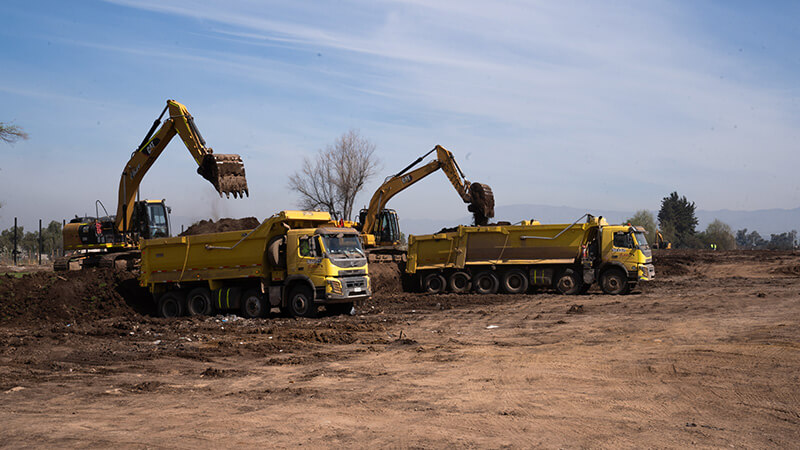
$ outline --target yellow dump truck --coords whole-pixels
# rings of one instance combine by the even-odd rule
[[[604,292],[610,294],[626,294],[640,281],[653,279],[655,274],[651,254],[643,228],[623,225],[609,225],[605,219],[586,214],[572,224],[542,224],[537,221],[524,221],[517,225],[471,227],[463,225],[452,231],[429,235],[410,236],[406,273],[418,279],[420,288],[429,293],[455,292],[460,293],[473,291],[480,294],[491,294],[501,291],[512,294],[526,293],[531,287],[553,288],[564,294],[585,293],[594,283],[598,283]]]
[[[167,317],[210,314],[216,310],[234,310],[249,318],[263,316],[274,306],[295,316],[313,317],[321,304],[333,313],[350,312],[354,302],[371,297],[366,257],[356,230],[337,226],[326,212],[296,211],[283,211],[265,220],[256,229],[167,238],[140,240],[142,257],[140,285],[148,288],[156,302],[159,315]]]

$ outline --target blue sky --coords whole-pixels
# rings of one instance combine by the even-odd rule
[[[170,145],[142,184],[143,198],[166,198],[176,216],[190,220],[222,216],[267,216],[278,210],[296,207],[297,200],[287,188],[287,177],[309,156],[352,127],[375,143],[383,168],[356,203],[365,204],[381,180],[440,143],[453,152],[470,180],[492,185],[499,205],[530,203],[616,210],[657,209],[661,198],[676,189],[703,209],[745,210],[799,207],[800,77],[800,4],[794,2],[672,1],[668,2],[384,1],[296,2],[172,0],[56,1],[6,0],[0,3],[2,56],[0,67],[0,121],[21,125],[31,138],[12,146],[0,144],[0,227],[7,228],[15,215],[30,228],[40,217],[47,220],[94,212],[95,198],[114,210],[119,173],[168,97],[186,104],[209,145],[219,153],[239,153],[244,157],[251,195],[243,200],[219,200],[211,186],[195,174],[194,164],[178,140]],[[393,199],[390,205],[407,219],[464,217],[466,210],[442,174],[435,174]]]

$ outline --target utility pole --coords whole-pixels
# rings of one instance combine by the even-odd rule
[[[39,247],[38,260],[38,264],[41,265],[42,249],[43,245],[42,236],[42,219],[39,219]]]
[[[17,245],[17,240],[18,242],[17,233],[17,217],[15,217],[14,220],[14,228],[13,245],[13,249],[12,253],[13,257],[13,265],[16,266],[17,264],[17,252],[18,254]]]

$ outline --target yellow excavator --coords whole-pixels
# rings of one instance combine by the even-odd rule
[[[174,100],[167,100],[167,104],[125,166],[120,179],[116,215],[100,216],[98,205],[103,206],[99,200],[95,202],[96,217],[77,217],[64,226],[63,233],[64,250],[72,253],[55,261],[54,270],[68,270],[70,262],[80,261],[82,267],[111,267],[124,265],[130,268],[139,257],[138,246],[140,239],[145,239],[170,236],[168,214],[170,210],[163,200],[137,200],[140,183],[147,172],[175,135],[179,135],[198,166],[197,172],[212,184],[220,195],[239,197],[249,194],[242,160],[239,154],[215,154],[206,144],[185,106]],[[169,115],[161,126],[162,119],[168,111]]]
[[[450,151],[438,145],[417,159],[395,175],[388,177],[373,195],[367,208],[360,210],[359,222],[354,226],[360,230],[363,245],[373,255],[384,253],[390,254],[401,244],[398,217],[394,210],[385,208],[388,202],[392,197],[434,172],[441,169],[448,178],[462,200],[468,204],[468,210],[473,213],[474,225],[486,225],[489,219],[494,217],[494,197],[491,189],[487,184],[469,182]],[[435,151],[437,158],[416,169],[411,169]]]

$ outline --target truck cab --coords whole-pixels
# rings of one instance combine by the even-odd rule
[[[367,259],[358,233],[355,229],[331,226],[324,226],[316,229],[308,229],[288,230],[287,235],[286,252],[287,282],[294,280],[308,280],[306,294],[302,299],[296,294],[303,289],[288,287],[288,306],[291,312],[297,315],[307,315],[306,308],[313,308],[318,304],[326,304],[326,308],[350,310],[354,302],[369,298],[371,294],[367,269]],[[314,298],[306,298],[310,293]],[[308,292],[313,285],[313,292]],[[314,303],[306,305],[310,301]]]
[[[654,279],[655,271],[652,262],[652,254],[646,238],[644,228],[620,225],[602,226],[601,231],[601,271],[618,269],[625,273],[628,285],[633,285],[640,280],[647,281]]]

